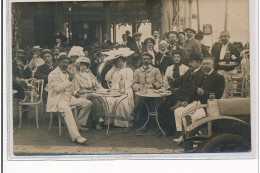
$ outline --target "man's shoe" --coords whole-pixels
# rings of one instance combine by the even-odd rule
[[[184,142],[183,141],[183,137],[181,135],[179,138],[175,139],[173,139],[173,142],[178,143]]]
[[[98,123],[103,123],[104,121],[105,120],[101,117],[98,118]]]
[[[96,125],[96,129],[98,130],[102,130],[102,126],[98,123]]]
[[[76,139],[74,142],[79,144],[82,145],[86,145],[87,143],[87,139],[84,138],[80,136],[77,138]]]
[[[89,129],[90,128],[82,127],[84,126],[78,124],[77,126],[78,130],[84,131],[88,131]]]

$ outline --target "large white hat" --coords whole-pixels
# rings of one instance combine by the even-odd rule
[[[85,55],[83,51],[83,47],[77,46],[73,46],[69,52],[68,55],[68,57],[74,56],[83,57]]]
[[[126,57],[130,56],[130,55],[134,54],[134,51],[130,50],[130,48],[120,48],[118,49],[114,49],[108,52],[103,52],[104,54],[108,56],[108,57],[105,58],[104,61],[107,61],[115,59],[121,56]]]

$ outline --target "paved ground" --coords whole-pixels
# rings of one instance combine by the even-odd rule
[[[62,136],[60,139],[58,132],[58,126],[53,126],[50,133],[48,132],[49,118],[46,116],[44,121],[41,116],[39,119],[39,125],[40,127],[39,132],[36,128],[36,124],[34,119],[28,120],[23,120],[21,129],[18,129],[18,121],[14,121],[14,131],[13,135],[14,139],[14,155],[39,155],[76,154],[116,154],[139,153],[179,153],[184,152],[182,148],[173,144],[172,139],[173,137],[164,138],[155,136],[155,126],[153,129],[152,127],[147,130],[144,136],[136,136],[135,131],[138,127],[136,126],[131,127],[127,133],[120,133],[114,134],[109,138],[106,137],[105,132],[92,129],[88,131],[81,132],[82,136],[87,138],[89,140],[87,146],[82,146],[72,142],[68,132],[66,126],[62,127]],[[115,131],[122,130],[112,126],[111,130]]]

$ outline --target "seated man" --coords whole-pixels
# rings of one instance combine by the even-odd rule
[[[179,89],[174,93],[177,100],[177,102],[175,106],[171,107],[172,112],[173,111],[177,108],[183,106],[185,107],[186,106],[193,101],[196,94],[196,91],[202,81],[204,77],[204,72],[201,68],[202,59],[200,54],[194,53],[192,53],[190,57],[189,64],[190,68],[184,75],[179,78],[175,79],[172,79],[172,85],[175,86],[179,86]]]
[[[74,74],[68,75],[67,70],[69,63],[69,59],[66,53],[60,53],[58,60],[58,66],[49,74],[48,79],[48,92],[47,107],[46,112],[62,112],[70,134],[72,141],[80,144],[84,144],[87,140],[80,135],[78,130],[88,130],[85,128],[86,124],[92,105],[91,101],[81,98],[79,94],[72,95],[71,87],[72,83],[71,82],[74,77]],[[76,106],[80,108],[77,119],[77,125],[76,125],[70,106]]]
[[[40,53],[41,57],[45,62],[46,63],[38,67],[34,75],[35,78],[40,79],[44,79],[44,87],[45,89],[45,87],[48,82],[48,76],[51,71],[56,67],[53,63],[53,54],[49,49],[45,49]],[[43,100],[46,101],[47,99],[47,93],[44,89],[43,95]]]
[[[157,89],[161,88],[163,81],[159,69],[152,66],[152,60],[153,56],[149,53],[148,52],[144,52],[142,55],[142,61],[143,65],[141,67],[134,71],[133,86],[134,93],[135,92],[140,91],[143,86],[146,85],[150,89]],[[136,103],[135,109],[133,110],[132,114],[134,117],[137,112],[142,106],[140,103],[140,98],[137,98]]]
[[[211,57],[207,57],[206,59],[205,57],[202,63],[202,68],[205,72],[205,76],[200,85],[197,89],[196,94],[196,100],[191,103],[185,107],[181,107],[177,108],[174,112],[176,124],[176,128],[180,136],[180,131],[182,130],[181,119],[182,113],[187,110],[194,106],[202,104],[206,104],[209,97],[210,93],[214,93],[216,99],[220,99],[222,97],[225,85],[224,78],[223,76],[214,71],[214,61]],[[206,115],[203,109],[202,108],[200,112],[198,111],[188,116],[192,117],[191,118],[191,121],[194,122],[197,120],[202,118]],[[178,138],[173,140],[175,142],[182,142],[183,140],[182,136]]]

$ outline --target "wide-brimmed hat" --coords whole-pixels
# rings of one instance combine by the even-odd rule
[[[79,46],[73,46],[69,52],[68,55],[68,57],[75,56],[81,57],[85,55],[83,51],[83,47]]]
[[[146,55],[144,56],[149,56],[152,60],[153,58],[153,57],[150,53],[146,52],[144,52],[143,51],[142,56]]]
[[[39,46],[34,46],[33,49],[33,51],[41,50],[43,49]]]
[[[139,32],[137,32],[133,34],[133,37],[141,36],[143,34]]]
[[[189,30],[193,32],[195,34],[196,34],[196,30],[195,30],[191,28],[186,28],[185,31],[186,32]]]
[[[154,44],[152,45],[155,45],[155,39],[151,37],[149,37],[144,40],[144,45],[147,45],[148,40],[152,40],[150,41]]]
[[[102,52],[106,55],[108,56],[103,60],[106,61],[113,60],[118,58],[120,57],[124,57],[126,58],[135,53],[133,52],[135,51],[130,50],[130,48],[126,48],[128,47],[124,48],[114,49],[108,52]]]
[[[197,53],[191,53],[190,55],[190,59],[188,60],[201,60],[202,61],[203,60],[201,55]]]
[[[46,52],[47,53],[51,54],[53,57],[53,52],[49,49],[45,49],[41,52],[40,57],[44,58],[43,57]]]

